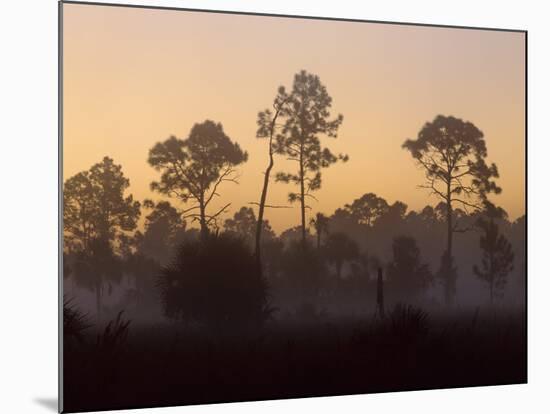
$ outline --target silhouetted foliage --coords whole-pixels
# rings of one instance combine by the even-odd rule
[[[391,333],[397,337],[405,344],[409,344],[413,341],[418,340],[427,335],[430,329],[430,324],[428,316],[426,312],[419,308],[401,303],[398,303],[392,310],[389,315]]]
[[[336,271],[336,276],[339,281],[342,277],[342,267],[345,262],[356,259],[359,255],[359,250],[357,244],[344,233],[331,233],[327,239],[326,243],[323,249],[324,256],[330,263],[334,264]]]
[[[449,255],[446,249],[441,256],[440,261],[440,265],[436,275],[439,281],[443,284],[444,296],[446,303],[448,303],[450,299],[448,298],[454,298],[456,294],[456,281],[458,277],[458,270],[456,266],[454,257]]]
[[[117,375],[125,357],[128,349],[128,339],[130,320],[122,319],[123,311],[120,311],[115,319],[109,321],[103,330],[97,334],[94,349],[94,370],[98,371],[102,384],[112,384],[117,382]]]
[[[447,238],[446,254],[443,263],[448,266],[452,266],[452,252],[453,232],[464,231],[458,227],[457,221],[453,221],[453,205],[457,203],[466,208],[480,209],[488,193],[492,192],[497,194],[501,192],[494,179],[499,177],[498,170],[495,164],[487,165],[485,161],[487,154],[486,144],[482,132],[473,124],[451,116],[447,117],[439,115],[431,122],[426,123],[419,133],[416,140],[408,139],[403,143],[403,148],[409,151],[413,157],[425,172],[426,176],[426,183],[421,187],[429,189],[431,193],[442,199],[446,206]],[[444,291],[446,303],[450,304],[454,299],[456,278],[453,276],[451,267],[442,270],[444,278]]]
[[[106,355],[117,356],[122,350],[127,341],[130,322],[129,320],[124,320],[122,317],[123,312],[122,311],[117,314],[116,319],[109,321],[102,333],[97,335],[96,348],[101,355]]]
[[[152,211],[145,217],[144,230],[143,235],[138,235],[137,245],[137,251],[165,265],[172,255],[173,250],[186,227],[186,223],[182,218],[182,213],[167,201],[160,201],[156,203],[150,200],[145,200],[144,206]]]
[[[318,212],[315,217],[310,220],[310,224],[314,227],[316,233],[317,239],[317,249],[321,248],[321,239],[323,234],[328,234],[329,228],[329,218],[322,213]]]
[[[514,256],[511,244],[504,235],[500,234],[499,228],[494,219],[502,214],[499,210],[492,209],[487,212],[487,216],[478,219],[477,225],[483,232],[479,240],[479,244],[482,251],[482,257],[481,266],[474,265],[473,270],[477,277],[478,277],[488,285],[489,293],[490,303],[493,304],[495,297],[501,297],[506,283],[508,274],[513,270]]]
[[[84,331],[91,327],[92,325],[89,320],[87,315],[77,308],[72,299],[64,295],[63,298],[63,330],[64,346],[70,346],[69,341],[74,340],[80,343],[83,341]]]
[[[65,182],[63,190],[64,238],[65,246],[77,251],[87,249],[91,240],[100,239],[115,241],[119,235],[135,229],[140,215],[140,203],[133,200],[132,194],[124,197],[124,193],[129,186],[129,180],[125,178],[120,165],[116,165],[111,158],[105,156],[101,162],[92,166],[90,170],[81,172],[70,178]]]
[[[304,250],[301,239],[297,238],[289,242],[284,251],[281,261],[282,272],[288,286],[303,299],[301,301],[312,302],[318,295],[321,282],[326,276],[326,270],[323,258],[318,250],[312,247],[310,243],[306,242],[306,246]]]
[[[133,234],[127,233],[120,234],[118,238],[118,243],[113,247],[113,251],[123,260],[138,251],[139,248],[143,239],[143,235],[140,230],[136,230]]]
[[[321,187],[321,169],[326,168],[339,160],[347,162],[348,156],[340,154],[335,156],[328,148],[321,147],[320,135],[336,138],[338,129],[343,120],[343,115],[338,115],[334,120],[330,119],[330,111],[332,104],[332,99],[317,75],[313,75],[303,70],[295,75],[292,89],[288,103],[281,112],[284,118],[284,125],[276,140],[276,152],[285,155],[288,159],[298,163],[298,171],[294,173],[279,172],[276,176],[277,181],[294,184],[299,187],[298,192],[289,192],[289,202],[300,202],[302,241],[302,246],[306,244],[306,211],[308,207],[306,198],[313,198],[312,193]],[[283,89],[278,92],[286,97],[286,93]]]
[[[146,308],[150,309],[157,303],[158,299],[155,287],[156,280],[161,268],[161,264],[156,260],[146,256],[139,252],[127,257],[124,262],[124,271],[134,278],[135,286],[135,294],[134,298],[137,309],[141,311]]]
[[[382,215],[378,218],[380,226],[391,227],[397,224],[401,224],[405,220],[408,207],[407,204],[400,201],[397,201],[392,204],[388,205],[387,209],[382,211]]]
[[[355,200],[350,204],[346,204],[344,209],[346,210],[357,223],[364,224],[370,226],[379,218],[388,211],[389,207],[387,201],[373,193],[368,193]]]
[[[526,286],[526,216],[523,215],[510,224],[508,235],[509,240],[512,245],[514,253],[516,266],[514,268],[516,275],[515,274],[516,279],[511,282],[510,286],[514,286],[513,292],[525,292]],[[519,302],[524,302],[525,298],[525,295],[518,295]]]
[[[369,292],[373,286],[371,279],[371,271],[376,270],[373,266],[373,262],[370,256],[365,252],[360,252],[349,264],[350,271],[346,278],[348,283],[347,284],[350,288],[349,295],[357,294],[361,295],[362,299],[365,300],[365,294]]]
[[[151,183],[151,189],[169,197],[174,197],[185,203],[193,203],[183,211],[184,217],[189,217],[199,222],[203,236],[207,234],[209,230],[208,226],[215,223],[216,218],[228,209],[229,203],[214,213],[208,213],[207,208],[214,197],[219,196],[218,189],[223,182],[237,182],[235,166],[247,161],[248,155],[224,133],[222,124],[207,120],[202,123],[195,124],[191,130],[188,138],[182,140],[172,136],[162,143],[157,143],[149,152],[148,163],[162,174],[160,180]]]
[[[292,245],[297,248],[301,247],[294,242],[301,241],[302,237],[302,230],[301,226],[295,226],[285,230],[280,234],[279,239],[287,246]],[[313,239],[311,234],[307,230],[306,235],[306,243],[313,243]]]
[[[245,240],[252,246],[254,243],[257,225],[257,221],[253,209],[248,207],[242,207],[239,211],[234,214],[233,218],[226,219],[224,225],[225,231],[237,235]],[[263,228],[262,232],[266,240],[274,239],[275,235],[268,221],[264,219],[262,228]]]
[[[258,327],[269,318],[272,310],[268,302],[268,287],[264,278],[259,274],[253,253],[242,239],[233,235],[223,233],[218,235],[210,234],[197,241],[183,242],[178,249],[173,263],[161,270],[158,282],[165,315],[170,318],[196,322],[218,329],[225,328]]]
[[[388,268],[388,281],[400,297],[412,299],[429,286],[433,277],[429,269],[428,265],[421,261],[420,251],[414,238],[406,236],[401,236],[394,239],[392,247],[393,253],[393,259]]]
[[[390,324],[392,333],[398,337],[405,343],[410,343],[410,342],[421,338],[428,334],[429,330],[429,321],[428,314],[421,309],[410,305],[399,303],[392,310],[389,315]]]
[[[277,237],[273,238],[265,239],[261,241],[262,247],[261,253],[262,257],[262,267],[265,277],[269,279],[272,279],[276,277],[280,274],[282,266],[281,262],[283,254],[284,247],[284,243],[278,238]]]
[[[105,289],[110,294],[112,290],[112,284],[121,282],[122,274],[121,261],[114,253],[112,248],[108,240],[102,239],[94,239],[89,241],[87,250],[83,251],[77,253],[75,263],[75,273],[74,278],[77,284],[95,293],[97,314],[99,315],[101,311],[101,298]]]

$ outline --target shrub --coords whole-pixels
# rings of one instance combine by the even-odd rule
[[[175,258],[172,263],[162,269],[158,280],[164,313],[169,318],[196,322],[216,328],[241,326],[260,325],[269,317],[272,310],[267,303],[268,287],[257,266],[257,262],[245,241],[237,236],[227,233],[210,234],[198,240],[185,241],[179,247]]]
[[[429,325],[428,314],[421,309],[411,305],[397,304],[393,309],[389,315],[390,327],[392,333],[398,336],[403,340],[408,340],[408,341],[419,338],[426,335],[429,330]]]
[[[72,302],[72,300],[64,296],[63,301],[63,334],[65,341],[76,339],[77,342],[83,342],[83,334],[85,330],[92,326],[88,319],[88,316],[78,309]]]

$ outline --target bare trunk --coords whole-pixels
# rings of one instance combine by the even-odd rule
[[[201,238],[205,239],[208,234],[208,227],[206,222],[206,218],[204,202],[201,198],[201,200],[199,200],[200,216],[200,224],[201,230],[200,228],[201,234]]]
[[[258,213],[258,218],[256,226],[255,247],[255,256],[258,264],[261,264],[261,236],[263,224],[263,219],[268,188],[269,183],[269,179],[270,173],[274,163],[273,158],[271,151],[270,152],[270,161],[268,166],[265,172],[264,180],[260,202]]]
[[[445,291],[445,302],[447,306],[451,305],[453,301],[454,291],[454,282],[452,272],[452,242],[453,230],[452,211],[451,192],[450,179],[447,185],[447,200],[446,198],[447,206],[447,246],[446,251],[444,275],[445,279],[444,281]]]
[[[271,119],[269,134],[269,163],[266,169],[259,207],[255,241],[255,254],[257,262],[261,270],[261,235],[263,227],[263,219],[270,176],[271,171],[274,165],[273,148],[273,138],[276,122],[284,105],[288,100],[290,98],[286,98],[277,108],[272,120]]]
[[[269,135],[269,163],[264,176],[264,181],[259,206],[255,242],[255,255],[257,263],[261,272],[261,237],[263,226],[263,220],[270,176],[271,171],[274,165],[273,148],[273,136],[277,119],[283,106],[288,99],[287,97],[277,109],[271,121]]]
[[[305,195],[304,176],[303,149],[302,145],[300,152],[300,192],[301,214],[301,224],[302,242],[302,246],[305,250],[306,244],[306,227],[305,204]]]
[[[262,191],[260,201],[258,213],[258,217],[256,226],[255,247],[255,256],[258,264],[261,268],[261,236],[263,225],[263,220],[267,195],[270,176],[271,171],[273,167],[274,163],[272,144],[273,129],[276,118],[276,115],[273,120],[270,134],[269,147],[269,163],[264,175],[264,179]]]

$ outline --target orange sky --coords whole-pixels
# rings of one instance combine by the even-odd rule
[[[249,152],[249,161],[240,168],[240,185],[226,183],[212,209],[231,202],[230,216],[243,205],[258,201],[267,155],[266,142],[255,138],[257,112],[271,105],[279,84],[290,88],[294,74],[302,68],[319,76],[333,98],[333,113],[343,113],[344,120],[337,139],[322,138],[332,151],[349,153],[350,161],[323,170],[323,187],[315,194],[319,201],[312,204],[312,212],[321,211],[327,214],[367,192],[373,192],[392,202],[398,199],[417,209],[438,201],[417,187],[424,176],[401,145],[406,138],[414,138],[424,123],[439,114],[455,116],[472,122],[485,133],[490,161],[498,164],[503,192],[493,200],[508,211],[512,219],[524,214],[525,178],[525,99],[524,34],[519,33],[298,19],[98,6],[65,4],[63,57],[64,89],[64,179],[86,169],[107,154],[121,165],[131,184],[130,190],[137,199],[159,198],[150,192],[148,184],[159,176],[146,162],[149,148],[173,134],[185,139],[194,123],[211,119],[222,123],[227,134]],[[266,216],[277,232],[299,224],[299,209],[271,209]],[[291,186],[273,182],[269,195],[269,204],[285,204]],[[278,158],[273,172],[289,169],[289,164]]]

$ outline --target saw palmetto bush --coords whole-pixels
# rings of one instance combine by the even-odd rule
[[[403,304],[399,303],[393,308],[389,316],[389,327],[391,332],[404,340],[411,340],[423,337],[428,333],[430,328],[428,314],[420,308],[410,305]]]
[[[84,338],[84,332],[92,326],[86,314],[76,307],[72,299],[64,295],[63,300],[63,335],[66,342],[71,341],[75,341],[79,343],[83,342]]]
[[[258,268],[257,262],[245,241],[237,236],[226,233],[210,234],[197,240],[183,242],[179,247],[172,263],[161,270],[158,282],[164,313],[169,318],[199,323],[218,329],[229,327],[259,326],[268,319],[273,310],[268,304],[268,287]]]

